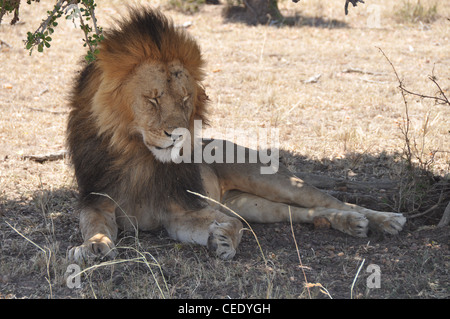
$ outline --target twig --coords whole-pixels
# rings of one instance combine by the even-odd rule
[[[97,20],[95,16],[95,10],[93,10],[93,7],[89,7],[89,11],[92,18],[94,29],[96,34],[99,36],[101,35],[101,31],[98,29],[97,24]]]
[[[358,269],[351,286],[351,299],[353,299],[353,289],[359,274],[361,269],[362,269],[363,264],[364,266],[365,259],[364,258],[362,262],[361,263],[361,264]]]
[[[291,207],[289,206],[288,205],[290,224],[291,230],[295,245],[299,262],[300,267],[303,273],[305,282],[305,285],[307,288],[309,298],[311,299],[310,288],[309,290],[310,285],[308,283],[305,271],[304,272],[304,267],[301,259],[300,254],[297,243],[293,227],[292,218]]]
[[[443,200],[444,190],[444,188],[441,192],[440,196],[437,203],[435,204],[431,207],[424,211],[407,217],[408,219],[412,219],[415,218],[420,217],[429,213],[433,211],[437,208],[439,207]]]
[[[25,239],[36,247],[40,250],[45,254],[47,254],[47,251],[43,248],[31,240],[21,233],[7,221],[4,222],[11,228],[19,235]]]
[[[14,11],[14,15],[13,18],[10,23],[12,25],[16,24],[19,20],[19,12],[20,4],[21,0],[10,0],[4,4],[3,5],[4,1],[0,1],[2,2],[2,6],[0,8],[0,25],[4,15],[7,11],[11,12]],[[11,10],[12,11],[6,9],[7,5],[13,9]]]
[[[67,154],[67,152],[66,150],[55,153],[53,153],[41,155],[26,155],[22,156],[23,161],[24,160],[28,159],[39,163],[43,163],[47,161],[54,161],[64,159],[64,158]]]
[[[85,24],[81,14],[79,16],[81,28],[85,36],[85,43],[88,45],[89,49],[90,52],[94,52],[94,50],[90,41],[89,40],[88,33],[89,33],[87,28],[86,24]]]
[[[12,48],[12,46],[6,42],[2,40],[0,40],[0,47],[4,45],[9,48]]]
[[[367,79],[360,77],[359,79],[362,81],[370,83],[382,84],[386,84],[389,82],[383,81],[379,81]]]
[[[437,104],[449,104],[450,106],[450,102],[447,97],[446,97],[444,92],[436,81],[436,77],[432,76],[427,77],[437,86],[440,91],[440,93],[443,97],[443,98],[436,96],[430,96],[418,93],[413,92],[405,88],[402,83],[399,87],[401,90],[411,95],[419,97],[423,99],[431,99],[435,100]]]
[[[26,106],[26,108],[34,111],[41,112],[49,113],[57,115],[63,115],[68,114],[68,111],[54,111],[38,108],[30,107]],[[40,93],[39,94],[40,96]]]
[[[43,33],[47,28],[49,23],[53,20],[55,15],[58,11],[63,10],[68,6],[70,5],[72,1],[64,0],[59,0],[55,5],[51,13],[47,18],[47,19],[43,21],[36,31],[35,30],[34,35],[41,33]],[[35,38],[35,45],[36,45],[40,44],[41,40],[41,38]],[[63,6],[63,2],[67,2],[67,4]]]
[[[403,134],[405,138],[405,142],[407,150],[407,154],[406,154],[409,167],[412,167],[412,155],[410,137],[409,139],[410,122],[408,104],[406,97],[405,92],[402,88],[403,88],[403,83],[398,74],[393,64],[380,47],[377,47],[379,50],[383,55],[391,66],[398,81],[401,94],[404,102],[405,108],[406,124],[404,124],[405,126],[401,129]]]
[[[358,68],[349,67],[351,68],[347,68],[342,71],[344,73],[357,73],[373,75],[379,76],[377,75],[383,75],[383,73],[377,72],[366,71]]]
[[[437,82],[437,78],[434,75],[434,69],[433,67],[433,71],[431,76],[429,76],[429,79],[436,85],[439,90],[440,93],[443,97],[443,99],[440,99],[435,97],[435,99],[442,100],[447,104],[450,106],[450,102],[449,100],[440,86]]]
[[[419,217],[420,217],[429,213],[433,211],[437,208],[439,207],[440,201],[436,204],[435,204],[431,207],[424,211],[420,213],[415,214],[411,216],[407,216],[408,219],[413,219]]]
[[[387,60],[391,66],[394,72],[399,83],[399,87],[402,93],[405,103],[406,105],[406,101],[404,93],[419,97],[423,99],[432,99],[436,101],[436,103],[446,104],[450,105],[450,101],[449,100],[440,86],[437,82],[435,77],[434,74],[428,77],[437,87],[439,89],[439,93],[443,97],[425,95],[423,94],[413,92],[405,88],[404,84],[403,86],[403,81],[399,78],[398,74],[394,66],[387,56],[386,55],[381,48],[377,47]]]

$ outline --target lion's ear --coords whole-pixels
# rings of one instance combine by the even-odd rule
[[[198,99],[200,103],[205,104],[209,101],[209,98],[203,86],[201,85],[197,85],[197,101]]]
[[[204,88],[201,84],[197,84],[196,93],[195,108],[195,112],[194,117],[198,119],[200,119],[205,123],[203,124],[207,124],[206,112],[207,114],[206,108],[209,98],[206,93]]]

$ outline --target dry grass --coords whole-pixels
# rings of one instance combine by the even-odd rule
[[[442,1],[437,4],[437,19],[429,24],[399,21],[396,13],[405,8],[401,2],[371,1],[371,12],[367,3],[351,9],[348,16],[344,16],[342,1],[307,0],[296,4],[281,0],[280,8],[286,17],[293,17],[297,25],[292,27],[251,26],[231,22],[221,17],[222,6],[205,6],[195,15],[185,15],[177,11],[166,11],[179,25],[192,20],[189,30],[200,43],[207,61],[205,86],[211,101],[211,127],[221,127],[227,122],[239,129],[262,127],[279,127],[283,161],[294,171],[320,169],[322,174],[359,180],[398,179],[405,175],[402,154],[406,144],[399,128],[405,119],[404,106],[391,68],[376,47],[382,48],[392,61],[407,87],[413,91],[434,95],[436,89],[427,78],[433,71],[447,94],[450,88],[450,56],[449,25],[450,7]],[[0,47],[0,296],[63,298],[67,297],[100,298],[143,297],[158,298],[241,297],[308,298],[289,225],[254,226],[268,262],[264,264],[254,238],[246,235],[235,261],[225,262],[212,258],[204,247],[171,242],[165,233],[122,234],[120,258],[130,260],[124,263],[103,264],[84,273],[82,289],[69,290],[65,284],[65,249],[81,242],[77,217],[73,211],[75,186],[71,168],[65,160],[40,164],[20,159],[22,155],[49,153],[64,149],[64,136],[67,114],[67,96],[83,52],[80,30],[75,30],[69,21],[62,21],[54,34],[51,49],[29,56],[22,43],[27,33],[38,25],[52,1],[42,0],[40,4],[24,5],[21,11],[21,25],[0,25],[0,39],[12,47]],[[300,251],[313,298],[325,297],[323,290],[333,297],[350,297],[350,287],[363,258],[383,266],[385,289],[367,291],[359,279],[351,290],[355,297],[448,297],[448,283],[440,279],[448,267],[448,245],[428,233],[429,240],[414,232],[407,238],[420,238],[417,251],[388,238],[372,244],[330,231],[333,240],[327,241],[327,234],[315,235],[309,226],[293,225]],[[410,133],[425,157],[434,152],[433,163],[428,168],[435,178],[449,176],[450,150],[450,107],[412,98],[409,102]],[[121,1],[100,2],[98,12],[99,24],[106,26],[124,9]],[[370,28],[367,23],[374,9],[380,14],[380,28]],[[6,221],[29,239],[50,253],[43,253],[7,225]],[[385,205],[397,208],[403,205],[399,196]],[[305,83],[310,77],[322,74],[317,83]],[[420,1],[427,9],[435,3],[431,1]]]

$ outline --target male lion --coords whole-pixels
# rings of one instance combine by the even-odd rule
[[[193,193],[203,194],[225,204],[249,222],[271,223],[289,220],[289,205],[293,221],[311,223],[315,217],[325,217],[334,228],[354,236],[366,236],[369,226],[395,235],[400,231],[406,220],[401,214],[378,212],[342,202],[306,184],[281,166],[276,174],[260,174],[261,163],[180,163],[172,161],[173,150],[189,137],[175,132],[180,128],[192,134],[195,120],[205,120],[206,95],[201,82],[204,75],[202,70],[203,62],[198,44],[185,31],[178,29],[160,12],[146,8],[130,9],[130,17],[118,23],[117,27],[105,33],[97,59],[83,68],[73,89],[67,134],[69,150],[79,188],[80,227],[85,243],[69,250],[69,258],[78,261],[94,255],[112,257],[116,255],[114,243],[119,228],[149,230],[164,226],[170,237],[177,240],[205,245],[219,257],[225,259],[233,259],[242,234],[242,222],[210,201]],[[251,152],[246,148],[246,157]]]

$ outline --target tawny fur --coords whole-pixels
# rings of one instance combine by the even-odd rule
[[[342,202],[308,185],[280,165],[278,174],[260,175],[261,164],[177,163],[171,162],[171,151],[180,139],[174,129],[182,128],[193,134],[194,120],[206,121],[207,96],[201,82],[204,76],[202,68],[204,64],[199,46],[185,31],[177,28],[160,12],[146,8],[135,8],[116,28],[106,32],[96,60],[83,68],[73,89],[67,133],[68,145],[79,189],[80,228],[85,242],[69,251],[69,258],[79,261],[95,255],[114,257],[116,253],[114,243],[119,228],[149,230],[164,226],[171,238],[205,245],[223,259],[233,258],[242,235],[242,222],[207,200],[192,193],[202,194],[228,205],[248,221],[263,222],[289,221],[289,206],[294,222],[311,222],[318,216],[328,219],[332,227],[355,236],[367,236],[368,226],[396,235],[406,221],[401,214],[377,212]]]

